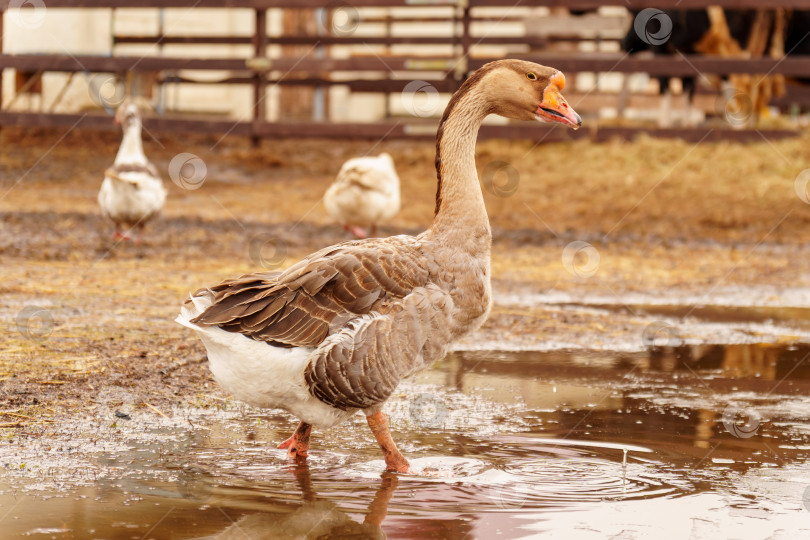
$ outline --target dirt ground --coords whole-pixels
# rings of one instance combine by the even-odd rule
[[[120,139],[116,133],[41,131],[8,128],[0,131],[0,325],[1,438],[12,441],[34,424],[57,422],[61,414],[91,414],[101,388],[117,385],[139,395],[145,408],[160,409],[220,392],[206,369],[200,341],[172,321],[187,292],[237,274],[287,266],[311,251],[348,238],[326,215],[321,198],[343,161],[354,156],[387,151],[393,156],[402,182],[403,211],[381,229],[381,235],[418,233],[430,224],[435,196],[434,145],[428,142],[267,141],[254,150],[245,139],[145,135],[145,152],[163,173],[169,195],[164,213],[147,227],[143,244],[113,243],[111,224],[102,219],[95,199],[104,171],[113,161]],[[810,286],[807,262],[810,208],[796,193],[797,175],[810,166],[810,136],[770,142],[765,135],[757,144],[702,143],[642,138],[634,142],[536,144],[532,142],[485,141],[478,144],[479,174],[487,179],[494,167],[506,172],[495,174],[485,195],[494,233],[493,269],[496,304],[489,322],[468,343],[527,339],[528,346],[565,335],[586,348],[606,333],[639,330],[629,322],[582,316],[551,316],[546,308],[501,300],[553,293],[586,303],[592,297],[613,298],[620,304],[627,295],[711,297],[718,290],[767,288],[790,299],[790,290]],[[168,162],[185,151],[205,162],[205,179],[197,190],[183,190],[168,178]],[[564,264],[565,248],[575,241],[592,245]]]

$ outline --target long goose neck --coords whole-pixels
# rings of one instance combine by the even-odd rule
[[[452,238],[466,245],[471,239],[485,237],[487,241],[491,238],[488,218],[477,174],[475,160],[475,146],[479,127],[489,112],[489,102],[480,90],[478,82],[468,81],[450,102],[439,126],[437,140],[436,164],[438,184],[435,216],[430,230],[432,234]]]
[[[126,163],[139,163],[147,161],[143,152],[141,131],[142,131],[140,119],[135,118],[125,127],[122,141],[115,159],[115,164]]]

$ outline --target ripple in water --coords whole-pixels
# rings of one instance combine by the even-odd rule
[[[441,455],[409,459],[414,475],[397,475],[388,495],[381,497],[381,476],[385,477],[383,461],[327,451],[313,452],[305,469],[306,481],[301,476],[302,472],[286,461],[284,452],[263,444],[239,446],[239,453],[224,448],[197,452],[187,479],[193,481],[183,496],[209,502],[232,497],[249,498],[251,493],[290,504],[299,499],[326,498],[359,512],[367,511],[368,502],[380,497],[390,501],[391,509],[406,515],[416,515],[467,512],[519,512],[557,510],[600,502],[673,497],[694,492],[695,488],[687,478],[656,458],[649,448],[618,443],[538,437],[530,434],[514,434],[467,446],[469,453],[463,457]],[[223,480],[226,493],[215,487],[200,485],[196,475]]]
[[[402,481],[416,480],[421,481],[450,482],[469,481],[478,477],[492,467],[484,461],[479,459],[443,456],[436,456],[434,457],[417,458],[409,460],[412,473],[399,476]],[[378,478],[385,467],[384,461],[380,459],[357,465],[358,475],[364,478]]]
[[[572,507],[578,504],[608,501],[670,497],[695,491],[686,478],[666,469],[664,464],[648,458],[640,462],[635,454],[652,452],[647,448],[585,441],[546,440],[554,444],[541,446],[532,441],[513,450],[514,455],[497,464],[478,459],[454,457],[429,457],[410,460],[414,475],[399,475],[400,489],[414,490],[413,502],[404,501],[404,506],[414,506],[424,513],[425,505],[418,501],[430,499],[437,502],[430,509],[444,512],[452,505],[470,511],[500,511],[515,512]],[[382,461],[373,461],[356,466],[361,478],[378,478],[384,465]],[[442,490],[441,497],[437,496],[441,484],[453,487],[452,491]],[[623,463],[624,449],[629,451],[629,463]]]

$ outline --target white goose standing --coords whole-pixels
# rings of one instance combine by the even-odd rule
[[[115,224],[114,239],[131,239],[130,230],[137,229],[135,240],[139,241],[144,225],[161,211],[165,202],[167,192],[156,168],[146,157],[143,151],[141,135],[142,126],[140,113],[137,106],[127,100],[118,107],[114,120],[122,126],[123,138],[113,165],[105,171],[105,177],[98,195],[98,201],[104,216],[110,218]]]
[[[367,238],[365,227],[369,227],[372,238],[376,236],[377,224],[394,216],[400,210],[400,181],[395,169],[393,160],[389,154],[383,153],[378,156],[368,156],[350,159],[341,168],[334,183],[327,190],[324,197],[324,204],[327,212],[347,230],[359,238]]]
[[[409,472],[409,465],[392,440],[383,406],[401,380],[442,358],[453,341],[481,326],[491,308],[490,265],[491,231],[475,166],[475,143],[479,126],[489,113],[514,119],[552,121],[578,128],[582,121],[559,93],[566,83],[562,72],[521,60],[501,60],[485,65],[470,76],[452,98],[438,128],[436,163],[438,182],[435,216],[431,227],[420,235],[349,241],[318,251],[282,272],[253,273],[197,292],[184,305],[176,321],[196,331],[206,347],[212,374],[224,388],[238,398],[255,406],[284,408],[302,420],[292,437],[280,444],[291,457],[306,458],[312,426],[329,427],[343,421],[361,409],[383,452],[387,470]]]

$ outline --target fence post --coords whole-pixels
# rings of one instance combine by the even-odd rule
[[[254,73],[254,98],[253,121],[251,129],[251,142],[254,147],[259,146],[260,140],[258,133],[258,128],[260,124],[266,122],[266,103],[267,73],[264,71],[258,71]],[[257,8],[255,19],[254,52],[254,57],[258,59],[266,57],[267,51],[267,13],[265,8]]]
[[[462,42],[463,73],[461,73],[461,77],[457,77],[457,81],[459,86],[467,77],[469,73],[468,67],[468,62],[472,39],[470,34],[471,20],[470,6],[468,0],[460,0],[459,4],[462,6],[463,12],[462,25],[463,29]]]

